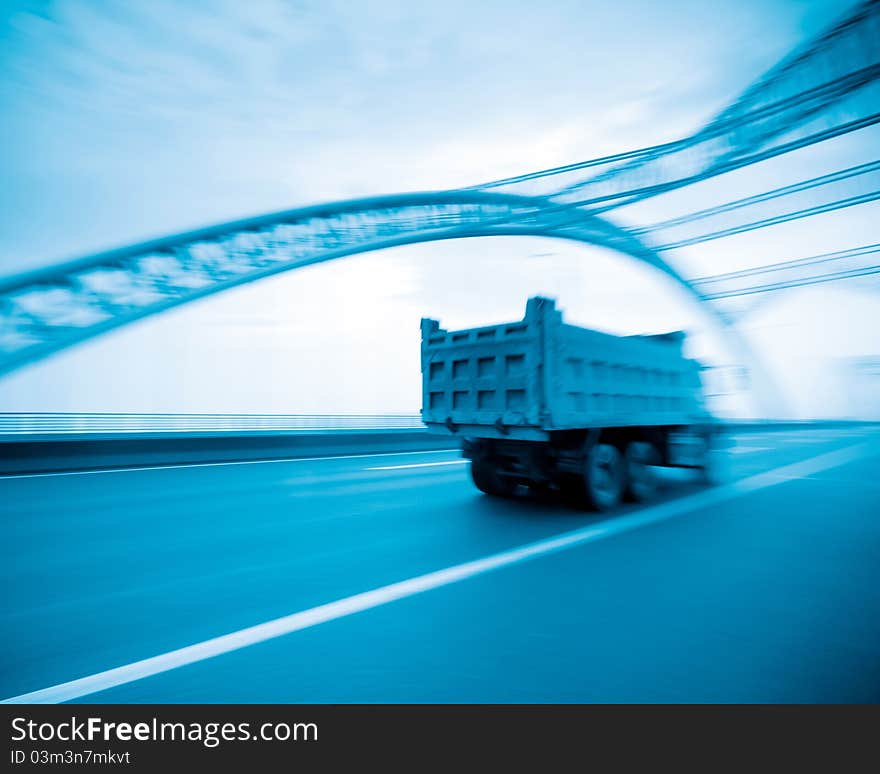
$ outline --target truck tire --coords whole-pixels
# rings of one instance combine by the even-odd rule
[[[729,451],[725,448],[720,448],[712,443],[707,443],[702,455],[702,462],[698,469],[700,483],[710,486],[717,486],[728,482],[731,476]]]
[[[573,505],[580,508],[603,511],[613,508],[621,501],[624,485],[624,469],[623,460],[618,449],[611,444],[596,443],[587,452],[583,467],[583,474],[565,476],[560,482],[560,489],[564,497]]]
[[[656,496],[659,485],[659,480],[653,467],[660,463],[660,453],[653,444],[647,441],[631,441],[626,445],[625,456],[625,476],[624,499],[631,502],[648,502]]]
[[[513,479],[500,474],[494,464],[485,460],[472,460],[470,468],[472,480],[477,488],[485,494],[498,497],[511,497],[515,491],[516,483]]]

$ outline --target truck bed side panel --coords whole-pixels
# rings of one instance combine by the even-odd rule
[[[546,350],[548,377],[546,384],[547,420],[546,428],[552,430],[591,427],[678,425],[692,422],[701,412],[699,369],[697,364],[683,357],[680,346],[670,342],[658,342],[640,336],[620,337],[561,323],[548,326]]]

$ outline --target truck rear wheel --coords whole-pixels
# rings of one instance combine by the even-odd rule
[[[698,468],[700,482],[710,486],[722,485],[728,482],[731,476],[729,451],[725,448],[720,448],[716,442],[708,442],[702,454],[702,461]]]
[[[512,496],[516,487],[516,482],[512,479],[499,473],[496,466],[492,463],[485,460],[472,460],[470,468],[472,480],[478,489],[488,495],[500,497],[508,497]]]
[[[624,479],[624,470],[623,461],[617,448],[611,444],[599,443],[593,445],[587,453],[583,468],[583,474],[567,476],[559,483],[564,497],[577,507],[603,511],[611,509],[619,503],[623,493]]]
[[[654,445],[646,441],[632,441],[627,444],[625,454],[625,467],[626,479],[624,491],[624,498],[629,501],[636,502],[645,502],[651,500],[656,494],[659,486],[659,482],[653,467],[659,464],[660,454]]]

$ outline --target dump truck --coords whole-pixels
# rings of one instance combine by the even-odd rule
[[[439,320],[421,320],[422,420],[430,431],[460,437],[464,457],[470,460],[471,478],[478,489],[491,496],[510,497],[524,486],[539,490],[554,489],[578,507],[606,510],[625,500],[647,501],[658,491],[657,466],[692,467],[710,481],[718,474],[717,424],[706,409],[700,377],[701,364],[683,355],[684,332],[649,335],[618,336],[565,323],[552,298],[535,297],[528,300],[523,320],[450,332],[440,327]]]

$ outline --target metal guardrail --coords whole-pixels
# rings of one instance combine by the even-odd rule
[[[358,415],[197,414],[77,413],[0,413],[0,440],[23,440],[35,436],[52,436],[61,439],[72,436],[135,436],[158,434],[238,434],[320,432],[373,430],[422,429],[424,426],[418,414]]]
[[[190,464],[438,450],[451,450],[459,444],[453,437],[430,433],[417,416],[404,414],[383,415],[114,414],[0,413],[0,478],[7,475]],[[719,429],[729,434],[783,430],[806,430],[864,424],[844,421],[831,422],[727,421]]]
[[[83,437],[115,436],[130,437],[157,435],[238,435],[284,433],[316,433],[343,431],[421,430],[425,428],[419,414],[337,414],[331,415],[147,413],[71,412],[0,412],[0,441],[25,441],[35,437],[56,437],[60,440],[76,436]],[[826,425],[861,424],[855,421],[839,420],[745,420],[727,419],[722,424],[730,431],[764,428],[769,429],[785,429]]]

